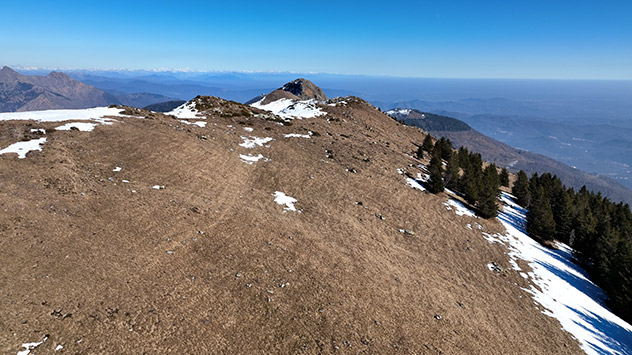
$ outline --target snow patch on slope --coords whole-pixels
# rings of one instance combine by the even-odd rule
[[[95,107],[97,108],[81,109],[49,110],[38,111],[16,112],[0,113],[0,121],[29,120],[39,122],[52,122],[75,121],[93,121],[102,124],[112,124],[116,120],[104,118],[106,116],[115,116],[124,117],[120,114],[121,109],[117,108],[103,107]]]
[[[267,160],[263,155],[259,154],[256,156],[249,154],[248,155],[240,154],[240,159],[245,163],[249,165],[251,165],[256,162],[262,159],[264,159],[264,161],[268,161]]]
[[[498,242],[508,247],[511,264],[516,271],[520,270],[516,262],[517,258],[526,261],[533,271],[526,274],[521,272],[522,277],[530,279],[533,284],[530,289],[525,289],[537,303],[546,308],[543,313],[557,319],[565,330],[570,333],[579,341],[582,348],[587,354],[632,354],[632,326],[610,312],[605,305],[606,297],[601,289],[592,282],[584,270],[572,262],[572,249],[558,242],[558,250],[548,249],[532,239],[525,233],[526,219],[526,210],[516,204],[508,193],[502,193],[503,210],[498,218],[507,230],[505,235],[485,235],[490,242]]]
[[[38,342],[24,343],[20,347],[26,349],[18,351],[17,355],[29,355],[31,352],[33,350],[48,340],[48,336],[45,336],[42,341]]]
[[[451,199],[443,203],[446,207],[447,210],[454,210],[457,215],[460,216],[466,215],[465,216],[477,218],[475,213],[464,205],[463,203],[454,199]]]
[[[277,204],[281,205],[285,205],[287,207],[284,207],[284,212],[289,211],[297,211],[294,205],[297,201],[295,198],[289,196],[282,192],[278,191],[277,190],[274,194],[275,197],[274,200]]]
[[[419,189],[417,190],[425,191],[426,189],[414,179],[410,178],[406,178],[406,181],[409,186],[414,189]]]
[[[0,155],[11,153],[17,153],[20,160],[26,158],[26,154],[31,151],[42,151],[42,145],[46,142],[47,138],[38,138],[40,139],[35,139],[27,141],[23,141],[12,144],[5,148],[0,150]]]
[[[196,102],[190,101],[185,103],[166,113],[168,115],[172,115],[178,118],[183,119],[190,119],[201,118],[198,116],[199,112],[196,108],[195,103]]]
[[[202,128],[206,127],[207,122],[203,121],[192,121],[180,120],[181,123],[184,123],[190,125],[195,125]]]
[[[389,115],[407,115],[412,111],[409,109],[393,109],[386,112]]]
[[[299,134],[295,133],[285,134],[284,137],[287,138],[310,138],[311,136],[311,131],[310,134]]]
[[[317,100],[295,100],[286,98],[282,98],[264,105],[262,103],[265,98],[252,104],[250,106],[271,112],[285,119],[293,119],[312,118],[326,114],[317,104]]]
[[[55,129],[59,131],[68,131],[74,128],[80,131],[86,132],[93,131],[94,129],[97,125],[97,123],[79,122],[70,122],[72,123],[67,123],[61,126],[56,127]]]
[[[249,149],[254,148],[257,146],[263,146],[267,143],[273,140],[273,138],[269,137],[262,138],[253,136],[247,137],[241,136],[241,139],[244,141],[238,145],[240,146]]]

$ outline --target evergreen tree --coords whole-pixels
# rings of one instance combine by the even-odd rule
[[[451,157],[453,149],[452,145],[449,139],[443,137],[438,141],[441,151],[441,159],[448,161]]]
[[[423,159],[424,157],[424,151],[422,146],[418,146],[418,148],[415,154],[417,159]]]
[[[422,144],[422,146],[421,148],[425,151],[431,153],[434,147],[434,143],[432,142],[432,138],[430,134],[427,134]]]
[[[444,177],[445,186],[451,189],[456,189],[458,181],[460,175],[459,170],[459,161],[457,152],[452,152],[449,160],[448,160]]]
[[[478,207],[482,217],[487,218],[497,217],[498,211],[497,198],[500,192],[499,189],[499,178],[497,172],[496,166],[492,164],[487,166],[483,172],[483,180],[479,195],[479,203]]]
[[[544,240],[552,240],[555,234],[555,223],[549,200],[547,199],[544,190],[541,186],[537,187],[528,211],[527,214],[527,223],[526,230],[529,235]]]
[[[572,224],[572,209],[571,200],[568,193],[563,186],[557,187],[552,200],[551,205],[556,225],[556,229],[555,238],[565,243],[569,243],[570,239]]]
[[[469,152],[466,147],[461,146],[458,151],[459,166],[465,170],[469,164]]]
[[[503,168],[499,176],[501,186],[508,187],[509,187],[509,174],[506,168]]]
[[[512,188],[512,193],[516,198],[516,202],[520,205],[524,207],[528,207],[530,203],[531,199],[531,195],[529,189],[529,181],[527,176],[525,172],[521,170],[517,175],[517,179]]]
[[[427,188],[429,192],[436,194],[444,191],[444,186],[442,178],[442,166],[441,159],[435,153],[431,160],[428,168],[430,177],[427,183]]]

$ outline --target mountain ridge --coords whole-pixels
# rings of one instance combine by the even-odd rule
[[[80,82],[61,72],[52,72],[45,76],[29,76],[21,74],[6,66],[0,69],[0,112],[44,110],[49,109],[67,109],[103,106],[120,103],[114,96],[94,87]]]
[[[407,124],[416,126],[428,131],[435,136],[449,138],[455,146],[464,146],[473,151],[479,152],[485,160],[492,162],[507,168],[513,172],[523,170],[530,175],[534,173],[549,173],[558,175],[569,187],[573,187],[578,191],[584,184],[592,191],[600,191],[614,201],[620,201],[632,205],[632,190],[611,179],[594,175],[571,167],[563,163],[539,154],[515,148],[480,133],[461,120],[451,117],[427,113],[414,109],[394,109],[389,111],[391,116]],[[446,124],[447,119],[450,123]]]

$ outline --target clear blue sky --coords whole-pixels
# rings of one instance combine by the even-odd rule
[[[424,77],[481,78],[632,79],[632,0],[614,1],[468,1],[340,1],[273,1],[249,2],[227,1],[35,1],[3,1],[0,7],[0,65],[12,65],[55,68],[127,68],[131,69],[182,68],[217,71],[282,71]]]

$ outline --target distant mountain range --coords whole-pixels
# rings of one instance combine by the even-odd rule
[[[566,165],[555,160],[529,151],[517,149],[480,133],[461,120],[451,117],[422,112],[414,109],[394,109],[386,112],[391,116],[404,123],[422,128],[435,136],[449,138],[455,147],[466,146],[469,150],[481,153],[484,160],[493,162],[514,172],[523,170],[530,175],[536,172],[541,173],[549,172],[558,176],[564,183],[577,189],[585,185],[591,190],[601,192],[612,200],[617,202],[622,201],[632,205],[632,191],[624,186],[613,180],[605,177],[593,175]]]
[[[610,108],[601,103],[592,104],[595,98],[587,97],[583,100],[576,99],[544,102],[540,100],[476,99],[468,99],[436,102],[420,100],[414,100],[395,102],[372,102],[385,110],[400,108],[415,109],[421,111],[458,118],[483,134],[515,147],[541,154],[582,170],[601,176],[609,177],[632,189],[632,121],[630,117],[632,107],[614,99]],[[621,95],[632,92],[624,87]]]
[[[52,72],[45,76],[33,75],[23,75],[6,66],[0,69],[0,112],[12,112],[54,109],[74,109],[104,106],[114,104],[141,107],[151,104],[171,100],[168,96],[146,93],[138,93],[108,92],[76,80],[64,73],[58,72]]]
[[[0,111],[5,112],[71,108],[83,108],[101,106],[120,103],[114,96],[92,86],[79,82],[60,72],[52,72],[45,76],[28,76],[20,74],[5,65],[0,71]]]

